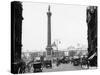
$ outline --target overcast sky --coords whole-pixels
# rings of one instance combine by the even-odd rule
[[[23,17],[24,19],[22,25],[22,45],[23,43],[22,51],[40,51],[40,50],[44,51],[47,45],[47,17],[48,5],[52,6],[51,7],[52,16],[51,17],[51,32],[52,30],[51,34],[52,42],[57,39],[61,41],[61,44],[59,44],[59,48],[60,50],[64,49],[68,49],[66,48],[72,45],[73,46],[77,46],[78,43],[82,44],[83,46],[84,44],[86,48],[87,46],[87,32],[86,15],[86,7],[88,6],[72,5],[55,4],[38,3],[27,2],[23,2]]]

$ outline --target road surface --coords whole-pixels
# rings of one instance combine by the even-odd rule
[[[53,64],[53,65],[52,69],[48,68],[49,69],[45,68],[43,70],[43,72],[50,72],[61,71],[65,71],[78,70],[82,70],[81,66],[72,66],[74,65],[70,63],[68,64],[62,64],[57,67],[56,64]]]

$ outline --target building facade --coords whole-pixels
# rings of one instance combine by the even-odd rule
[[[11,72],[13,73],[17,73],[18,71],[19,63],[21,59],[21,54],[22,40],[21,42],[22,38],[22,19],[23,21],[22,12],[22,6],[21,2],[17,1],[13,1],[12,3],[11,1]]]
[[[88,8],[87,6],[87,10],[86,13],[87,11],[86,17],[87,15],[87,20],[86,20],[88,28],[88,58],[92,59],[91,60],[90,62],[91,66],[97,66],[97,6],[89,6]]]

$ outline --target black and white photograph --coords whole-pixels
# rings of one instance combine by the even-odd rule
[[[86,5],[71,4],[49,3],[36,2],[26,1],[12,1],[11,4],[11,73],[16,74],[36,73],[49,72],[68,71],[86,70],[90,70],[97,69],[98,65],[98,43],[97,45],[98,37],[97,33],[98,31],[98,6]]]

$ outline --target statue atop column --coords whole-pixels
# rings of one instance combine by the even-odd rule
[[[47,48],[46,46],[47,53],[47,57],[52,57],[52,52],[51,39],[51,16],[52,14],[50,10],[50,5],[48,6],[47,19]]]

